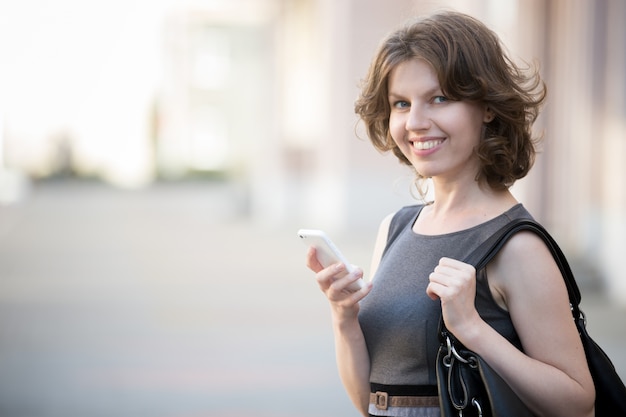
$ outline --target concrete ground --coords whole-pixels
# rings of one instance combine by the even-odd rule
[[[278,228],[258,227],[238,214],[237,196],[230,189],[205,183],[163,184],[135,192],[113,189],[97,183],[53,182],[37,184],[28,199],[17,205],[0,207],[0,417],[248,417],[287,417],[357,416],[342,388],[335,369],[332,334],[327,304],[303,263],[304,247],[296,239],[294,224]],[[626,375],[626,359],[622,355],[626,334],[625,310],[609,304],[601,293],[583,294],[590,332],[615,362],[621,375]],[[369,239],[341,237],[339,244],[349,257],[361,264],[369,255]]]

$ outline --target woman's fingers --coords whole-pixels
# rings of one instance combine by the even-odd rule
[[[310,247],[306,256],[306,264],[308,268],[315,272],[315,277],[320,288],[330,302],[334,309],[344,315],[349,314],[355,314],[358,310],[358,303],[362,299],[369,293],[372,287],[371,283],[365,284],[355,289],[355,282],[363,278],[363,272],[359,267],[354,267],[353,272],[349,273],[345,264],[338,263],[325,267],[317,259],[315,247]]]
[[[317,257],[316,250],[314,246],[310,246],[307,252],[306,257],[306,266],[314,272],[317,273],[320,271],[324,269],[324,267],[319,261]]]
[[[442,258],[429,277],[429,285],[427,289],[428,294],[432,299],[434,295],[440,298],[447,297],[451,297],[467,289],[473,289],[475,286],[475,270],[473,266],[460,261],[448,258]]]

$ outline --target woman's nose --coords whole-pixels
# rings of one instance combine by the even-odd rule
[[[407,118],[406,125],[406,131],[416,131],[425,130],[429,128],[431,122],[427,112],[422,106],[412,106]]]

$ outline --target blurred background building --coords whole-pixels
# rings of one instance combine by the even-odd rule
[[[626,6],[622,0],[439,0],[288,0],[122,1],[96,2],[31,0],[27,2],[0,1],[0,144],[2,167],[0,197],[8,203],[26,194],[29,182],[54,177],[92,178],[127,188],[144,187],[156,181],[195,178],[234,186],[241,214],[272,224],[288,221],[348,229],[369,227],[400,204],[409,201],[410,174],[390,156],[380,157],[369,145],[351,110],[359,83],[382,36],[408,18],[446,7],[468,12],[485,21],[500,34],[515,59],[538,63],[549,87],[549,100],[536,129],[545,135],[543,150],[531,175],[513,188],[531,211],[552,230],[569,253],[584,262],[615,298],[626,304],[626,281],[621,276],[621,261],[626,245],[626,48]]]
[[[40,0],[0,1],[0,415],[49,417],[94,415],[171,416],[288,416],[350,415],[353,410],[336,375],[326,303],[302,264],[304,248],[295,240],[297,227],[320,227],[330,232],[352,261],[366,267],[379,220],[404,204],[411,204],[412,173],[391,155],[381,156],[368,141],[352,110],[359,84],[382,37],[409,18],[442,9],[465,11],[484,21],[500,35],[515,60],[538,64],[548,86],[548,102],[535,128],[544,138],[540,155],[530,175],[514,186],[513,192],[556,237],[577,271],[591,325],[623,375],[626,362],[620,353],[625,339],[626,279],[621,275],[626,239],[626,4],[623,0]]]
[[[176,2],[129,1],[93,3],[66,0],[58,2],[2,2],[0,106],[4,196],[19,195],[20,175],[33,180],[64,175],[96,178],[122,187],[138,187],[160,180],[177,180],[192,176],[231,183],[242,190],[241,212],[267,222],[306,220],[349,228],[378,220],[376,208],[394,209],[399,201],[406,200],[410,176],[390,158],[380,158],[370,149],[351,112],[357,86],[381,37],[409,17],[448,7],[474,14],[499,32],[514,58],[539,63],[550,91],[548,104],[537,127],[545,136],[545,146],[533,173],[514,189],[531,210],[559,237],[565,248],[588,261],[626,303],[626,280],[621,279],[621,257],[626,246],[626,81],[626,32],[623,26],[626,8],[622,0],[584,1],[459,0],[455,1],[380,0],[259,0]],[[393,181],[403,179],[401,188]]]

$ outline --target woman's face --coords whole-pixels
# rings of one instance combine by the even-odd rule
[[[479,162],[473,151],[478,144],[482,135],[483,123],[491,119],[486,106],[474,102],[450,100],[443,96],[436,72],[426,61],[419,59],[411,59],[400,64],[392,70],[388,81],[389,101],[391,107],[389,125],[391,136],[401,151],[411,163],[420,175],[450,181],[465,179],[469,176],[474,180],[479,168]]]

